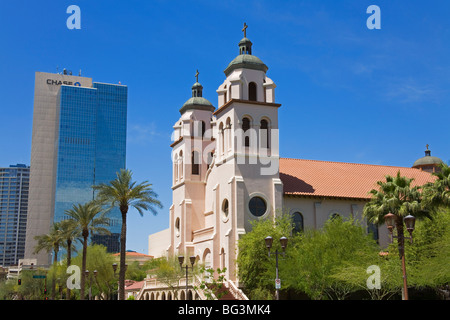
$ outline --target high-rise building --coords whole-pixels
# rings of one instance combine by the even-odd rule
[[[18,164],[5,168],[0,168],[0,266],[6,266],[17,265],[18,261],[24,257],[26,224],[27,215],[28,199],[29,183],[30,167],[23,164]]]
[[[116,172],[125,167],[126,153],[127,87],[120,84],[93,83],[92,78],[71,75],[66,72],[59,74],[36,72],[31,160],[30,192],[25,256],[38,258],[38,264],[48,264],[49,255],[44,252],[37,255],[33,253],[36,243],[34,237],[48,232],[52,223],[66,219],[65,211],[77,203],[86,203],[94,198],[92,186],[101,183],[107,183],[116,178]],[[111,235],[105,236],[98,235],[92,238],[96,242],[104,244],[110,252],[118,252],[121,224],[121,218],[118,210],[110,212],[111,224],[109,228]]]

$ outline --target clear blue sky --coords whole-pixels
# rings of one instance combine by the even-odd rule
[[[276,99],[283,106],[279,109],[280,151],[283,157],[389,165],[410,167],[415,160],[424,155],[425,145],[429,144],[433,154],[447,162],[450,158],[449,146],[450,60],[450,0],[417,1],[385,0],[234,1],[140,1],[60,0],[56,1],[1,1],[0,6],[0,166],[30,162],[34,83],[35,71],[52,72],[65,68],[92,78],[95,82],[122,83],[129,87],[128,112],[127,167],[132,170],[136,181],[150,180],[164,205],[157,216],[140,217],[134,210],[129,215],[127,248],[147,253],[147,235],[168,227],[171,198],[171,166],[170,149],[172,127],[180,115],[178,110],[190,96],[196,68],[200,73],[199,80],[204,88],[204,96],[217,107],[217,96],[215,91],[225,78],[223,70],[238,53],[238,43],[242,36],[241,28],[244,22],[248,23],[247,35],[253,43],[253,53],[269,67],[268,76],[277,84]],[[81,8],[81,30],[70,30],[66,27],[67,7],[73,3]],[[377,4],[381,10],[381,30],[369,30],[366,25],[368,5]]]

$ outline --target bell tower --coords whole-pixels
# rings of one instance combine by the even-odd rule
[[[216,203],[212,207],[218,216],[216,224],[216,234],[220,242],[215,245],[214,252],[220,252],[220,257],[214,257],[215,267],[227,267],[227,277],[232,280],[236,271],[234,262],[237,257],[237,242],[242,235],[251,230],[251,221],[261,219],[274,219],[282,207],[282,183],[279,177],[278,114],[278,109],[281,105],[275,102],[275,84],[266,74],[268,67],[257,57],[253,53],[253,44],[247,37],[247,27],[244,23],[244,37],[238,42],[239,54],[228,65],[224,71],[226,78],[216,91],[218,95],[218,108],[213,112],[215,132],[215,154],[211,176],[206,187],[206,194],[213,193],[212,199]]]
[[[193,231],[204,228],[204,217],[205,176],[208,168],[208,159],[204,159],[204,155],[210,155],[213,147],[211,136],[211,120],[214,107],[208,100],[203,97],[203,87],[198,81],[199,71],[195,73],[196,81],[192,87],[192,97],[185,102],[179,111],[181,115],[180,119],[174,124],[172,151],[173,173],[172,187],[173,193],[173,201],[170,211],[170,227],[171,247],[168,251],[173,254],[193,254]]]

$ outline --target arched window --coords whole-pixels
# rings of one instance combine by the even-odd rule
[[[206,125],[204,121],[201,121],[201,135],[203,139],[205,134],[206,129]]]
[[[199,175],[200,167],[200,161],[199,152],[195,151],[193,151],[192,154],[191,164],[192,168],[192,175]]]
[[[248,100],[252,101],[256,101],[257,99],[257,90],[256,83],[252,82],[250,82],[248,86]]]
[[[175,223],[175,227],[176,235],[179,236],[180,232],[180,219],[181,218],[177,217]]]
[[[340,215],[337,213],[333,213],[332,215],[331,213],[330,220],[335,220],[342,219]]]
[[[174,183],[178,180],[178,156],[179,155],[175,154],[173,161],[174,166],[173,167]]]
[[[250,119],[245,117],[242,120],[242,129],[244,133],[244,145],[245,147],[249,147],[250,145],[250,138],[248,134],[246,134],[247,132],[250,128]]]
[[[264,119],[262,119],[260,123],[260,142],[261,148],[269,148],[269,132],[268,121]]]
[[[225,127],[227,131],[226,134],[226,141],[227,149],[230,150],[232,146],[232,138],[231,123],[231,119],[228,117],[226,121],[226,127]]]
[[[211,165],[213,160],[214,154],[215,153],[211,152],[208,154],[207,163],[209,169]]]
[[[219,140],[220,148],[220,153],[223,154],[224,152],[224,126],[222,122],[221,122],[219,126],[220,142]]]
[[[303,216],[300,212],[296,212],[292,214],[293,230],[294,233],[298,233],[303,231],[304,229],[304,225]]]
[[[178,173],[179,171],[179,175],[180,181],[183,177],[183,152],[181,149],[179,156],[179,168]]]
[[[229,203],[227,199],[224,199],[222,205],[222,213],[224,218],[227,218],[229,213]]]

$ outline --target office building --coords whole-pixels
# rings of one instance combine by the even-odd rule
[[[94,197],[92,186],[101,183],[107,183],[116,178],[116,172],[125,167],[126,153],[127,86],[94,82],[90,78],[72,75],[66,72],[59,74],[36,72],[31,160],[30,191],[25,257],[38,259],[38,264],[48,264],[49,255],[43,252],[37,255],[33,253],[36,243],[34,237],[48,232],[52,223],[66,219],[65,211],[72,208],[73,204],[89,202]],[[95,237],[96,241],[105,245],[110,252],[117,252],[119,248],[119,238],[121,226],[121,219],[118,209],[110,213],[111,222],[110,230],[112,235]]]
[[[4,168],[0,168],[0,266],[6,267],[7,266],[17,265],[19,260],[24,257],[26,224],[27,215],[28,199],[29,183],[30,167],[23,164],[17,164]]]

